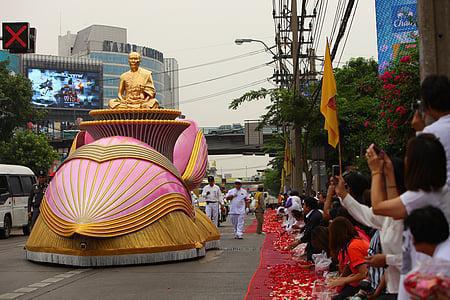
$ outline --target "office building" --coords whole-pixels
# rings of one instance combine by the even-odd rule
[[[157,93],[156,96],[161,106],[169,108],[173,104],[165,102],[167,99],[165,95],[166,91],[165,84],[165,70],[163,53],[154,49],[127,43],[127,29],[118,27],[101,25],[92,25],[79,31],[76,35],[69,32],[65,35],[59,37],[58,51],[60,55],[65,55],[95,59],[103,62],[103,95],[105,105],[111,99],[117,98],[118,88],[120,75],[129,70],[128,59],[128,53],[133,51],[141,53],[142,58],[141,67],[152,71],[155,88]]]
[[[7,67],[9,71],[14,72],[12,73],[18,74],[20,71],[20,56],[16,54],[10,54],[9,51],[4,50],[0,50],[0,61],[8,61]]]
[[[31,80],[33,93],[32,100],[33,105],[48,111],[46,119],[41,126],[54,133],[61,138],[65,130],[73,130],[77,129],[76,124],[82,120],[90,119],[88,112],[92,109],[99,109],[103,108],[102,83],[103,69],[103,65],[101,61],[92,59],[33,54],[25,54],[21,56],[21,73]]]
[[[165,70],[165,89],[167,93],[166,98],[167,103],[167,107],[173,108],[175,109],[179,109],[179,68],[177,60],[174,58],[164,58]]]

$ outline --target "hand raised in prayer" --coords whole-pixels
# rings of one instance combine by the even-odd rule
[[[380,156],[375,150],[375,145],[373,144],[372,143],[366,151],[366,156],[368,165],[373,175],[375,173],[380,173],[380,175],[383,171],[384,165],[384,161]]]

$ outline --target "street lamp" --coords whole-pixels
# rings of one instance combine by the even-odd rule
[[[267,52],[268,51],[274,56],[274,60],[277,56],[271,49],[275,47],[276,46],[268,47],[268,46],[265,42],[261,40],[251,39],[236,39],[235,42],[236,45],[243,45],[241,44],[246,43],[257,42],[263,44]]]

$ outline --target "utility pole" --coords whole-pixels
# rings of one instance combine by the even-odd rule
[[[300,64],[303,60],[310,59],[309,55],[315,52],[307,50],[304,54],[302,46],[308,44],[312,44],[312,40],[304,39],[303,33],[307,31],[311,31],[311,24],[308,29],[304,27],[305,19],[316,17],[315,13],[307,16],[306,11],[307,0],[301,0],[301,4],[300,17],[298,14],[298,5],[297,0],[279,0],[274,2],[273,16],[275,23],[275,30],[278,58],[284,61],[282,65],[287,66],[291,65],[293,67],[284,70],[279,74],[275,74],[275,82],[281,83],[280,87],[290,88],[297,97],[302,93],[301,84],[301,75]],[[289,130],[289,145],[292,155],[292,173],[288,181],[283,184],[299,191],[303,190],[303,173],[304,159],[302,156],[302,129],[292,124],[286,124],[285,128]],[[310,72],[305,70],[305,74]]]
[[[420,71],[422,80],[427,76],[432,74],[445,75],[450,78],[450,61],[448,58],[450,51],[450,21],[449,17],[450,13],[450,1],[446,0],[418,0],[418,17],[420,48]]]

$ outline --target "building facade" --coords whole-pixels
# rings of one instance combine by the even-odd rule
[[[165,78],[166,82],[165,84],[165,88],[167,95],[166,99],[170,108],[179,109],[179,68],[177,60],[174,58],[164,58],[165,70]]]
[[[128,53],[133,52],[140,52],[142,59],[140,66],[152,72],[156,93],[156,97],[162,107],[170,108],[174,107],[171,98],[170,91],[165,86],[165,82],[168,82],[165,77],[166,71],[164,60],[163,53],[151,48],[127,43],[127,30],[124,28],[101,25],[92,25],[80,31],[75,35],[69,32],[65,35],[59,37],[58,51],[60,55],[64,55],[78,57],[85,57],[91,59],[98,60],[103,63],[103,95],[105,105],[111,99],[117,98],[120,75],[129,70],[128,59]]]
[[[16,54],[10,54],[9,51],[4,50],[0,50],[0,61],[8,61],[8,65],[7,66],[8,70],[17,74],[20,72],[20,56]]]
[[[39,124],[43,127],[54,132],[55,138],[62,137],[64,130],[73,130],[77,129],[77,123],[83,120],[90,119],[89,112],[92,109],[99,109],[103,108],[103,65],[101,61],[92,59],[33,54],[25,54],[21,56],[21,73],[31,81],[33,93],[32,100],[33,105],[39,108],[44,109],[48,112],[45,124]]]

